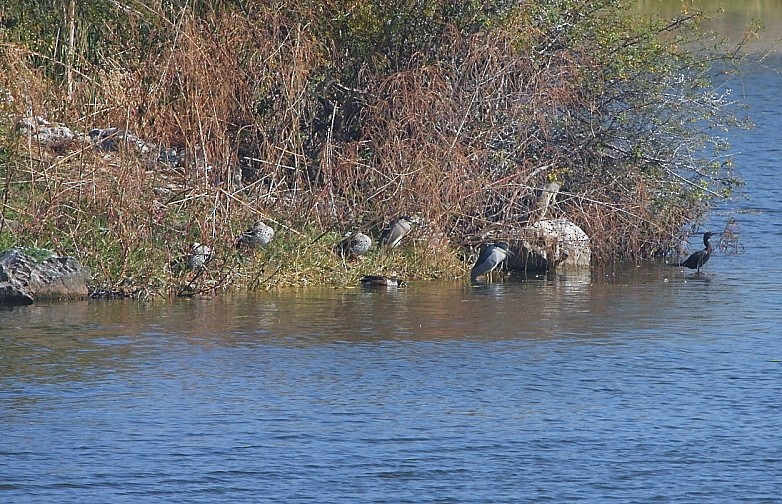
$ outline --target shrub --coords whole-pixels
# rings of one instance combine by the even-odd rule
[[[420,274],[437,276],[460,266],[456,250],[491,237],[505,237],[529,218],[538,186],[555,179],[563,185],[555,215],[568,217],[586,229],[598,258],[646,257],[666,251],[684,227],[698,220],[715,200],[726,198],[739,183],[726,159],[722,128],[738,126],[737,106],[726,92],[714,88],[710,77],[736,63],[741,47],[716,52],[692,12],[667,21],[634,16],[628,2],[576,0],[449,2],[160,2],[138,0],[120,4],[101,2],[24,2],[0,9],[5,124],[2,129],[3,213],[23,223],[19,239],[81,255],[106,284],[130,277],[149,285],[164,286],[183,278],[168,266],[195,241],[216,245],[216,269],[197,278],[206,285],[275,284],[289,270],[293,282],[336,281],[343,269],[327,242],[354,228],[377,230],[393,216],[403,213],[424,216],[418,251],[440,249],[417,258]],[[17,118],[30,113],[61,121],[84,133],[96,127],[116,126],[178,153],[181,163],[138,152],[129,142],[113,153],[97,152],[89,142],[79,140],[64,151],[51,151],[32,143],[11,126]],[[290,257],[276,261],[266,252],[249,262],[236,263],[232,246],[235,236],[259,216],[282,231],[277,251]],[[393,269],[387,259],[377,257],[370,266]]]

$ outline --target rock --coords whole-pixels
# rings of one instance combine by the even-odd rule
[[[507,267],[512,270],[531,271],[550,271],[558,268],[577,269],[589,268],[591,263],[591,250],[589,244],[589,238],[581,228],[569,220],[564,218],[551,220],[540,220],[532,223],[520,230],[517,237],[511,240],[510,247],[515,254],[507,258]]]
[[[18,126],[21,131],[40,144],[51,148],[55,150],[62,150],[79,137],[64,125],[51,123],[43,118],[36,116],[27,116],[19,121]]]
[[[40,260],[26,249],[12,248],[0,253],[0,304],[31,304],[36,301],[51,299],[71,299],[86,298],[88,294],[87,282],[91,279],[91,271],[74,258],[55,255],[48,251],[40,251],[49,255]]]
[[[183,161],[181,156],[176,149],[164,147],[151,142],[147,142],[138,136],[132,133],[116,127],[109,127],[107,128],[94,128],[88,133],[87,137],[94,147],[99,150],[107,152],[114,152],[119,151],[121,147],[134,151],[141,155],[161,164],[171,167],[176,167],[181,166]]]

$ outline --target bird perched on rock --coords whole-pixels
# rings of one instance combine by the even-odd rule
[[[343,239],[335,247],[335,252],[344,259],[355,259],[367,253],[370,249],[372,245],[372,239],[367,235],[360,232],[354,232],[352,233],[347,233]]]
[[[404,281],[394,277],[390,277],[377,275],[365,275],[359,280],[363,285],[368,287],[377,286],[396,287],[400,287],[405,285]]]
[[[700,268],[708,261],[712,253],[713,249],[709,241],[710,238],[719,233],[707,232],[703,236],[703,241],[705,249],[694,252],[685,260],[679,263],[677,265],[692,269],[696,269],[699,274]]]
[[[187,265],[190,270],[197,271],[204,268],[213,255],[213,251],[209,246],[195,241],[191,246],[191,251],[187,258]]]
[[[471,281],[475,281],[478,277],[489,273],[498,267],[501,262],[505,260],[508,255],[513,253],[509,251],[508,244],[504,242],[488,243],[482,250],[475,264],[471,270]]]
[[[407,216],[401,216],[393,221],[385,228],[380,237],[380,246],[389,249],[398,247],[403,237],[407,235],[412,230],[412,226],[416,223],[415,219]]]
[[[558,182],[553,181],[546,184],[539,189],[536,205],[536,220],[545,220],[547,212],[551,204],[556,201],[556,197],[560,190],[561,186]]]
[[[275,234],[274,229],[267,225],[261,221],[256,221],[253,226],[253,227],[243,232],[236,240],[236,248],[241,249],[262,247],[268,244],[273,239]]]

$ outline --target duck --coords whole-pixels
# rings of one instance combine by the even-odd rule
[[[255,222],[251,228],[243,232],[236,240],[236,249],[242,249],[262,247],[268,245],[273,239],[275,235],[274,229],[260,220]]]
[[[364,275],[360,280],[361,284],[368,287],[375,286],[397,287],[401,287],[407,285],[404,281],[394,277],[383,276],[377,275]]]
[[[191,244],[190,254],[187,257],[187,265],[190,270],[195,271],[201,271],[213,257],[213,252],[210,246],[197,242]]]
[[[484,246],[476,262],[471,270],[471,281],[476,281],[478,277],[491,273],[495,269],[502,263],[511,252],[507,243],[503,242],[489,243]]]
[[[343,239],[335,246],[335,252],[344,259],[352,260],[364,255],[369,251],[372,245],[372,241],[371,237],[361,232],[353,232],[351,233],[347,233]]]

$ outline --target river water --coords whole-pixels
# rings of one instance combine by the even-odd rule
[[[701,277],[689,277],[676,268],[652,265],[604,267],[588,277],[528,278],[472,287],[462,282],[414,283],[401,290],[312,289],[171,303],[85,302],[28,306],[0,311],[0,502],[199,502],[343,503],[348,502],[463,502],[486,503],[549,502],[779,502],[782,497],[782,268],[777,252],[782,242],[782,192],[779,181],[780,132],[782,128],[782,62],[772,58],[767,69],[754,66],[736,91],[748,100],[757,129],[731,134],[747,198],[714,210],[708,225],[719,231],[729,216],[737,217],[743,253],[716,253]]]

